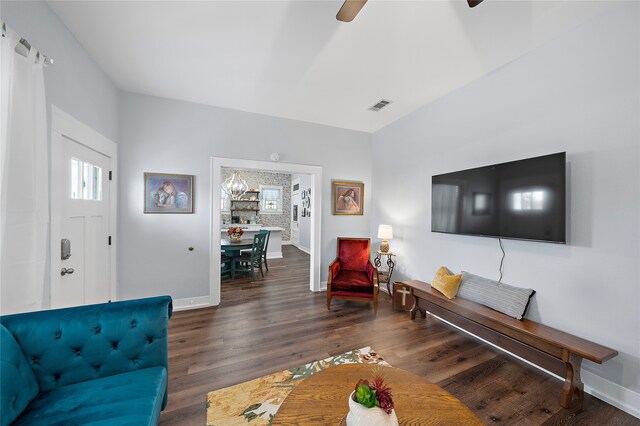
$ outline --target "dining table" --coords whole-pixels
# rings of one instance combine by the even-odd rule
[[[227,238],[221,238],[221,249],[226,256],[233,258],[240,256],[241,250],[251,249],[253,246],[253,239],[242,239],[239,241],[233,241]],[[234,261],[232,259],[230,270],[232,279],[235,279],[236,266]]]

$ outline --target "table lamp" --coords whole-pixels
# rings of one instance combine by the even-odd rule
[[[378,238],[382,239],[382,242],[380,244],[380,251],[383,253],[387,253],[389,250],[389,244],[387,240],[393,239],[393,233],[391,225],[387,225],[381,224],[378,230]]]

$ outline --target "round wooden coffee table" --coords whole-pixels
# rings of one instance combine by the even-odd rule
[[[348,412],[348,397],[359,379],[371,379],[373,364],[346,364],[328,368],[312,375],[299,384],[286,398],[274,417],[272,425],[339,425]],[[464,404],[440,387],[414,374],[393,367],[384,367],[384,375],[392,391],[395,409],[400,425],[479,425],[483,424]]]

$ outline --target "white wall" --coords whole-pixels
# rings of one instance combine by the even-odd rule
[[[272,152],[280,153],[280,162],[318,165],[323,168],[323,204],[321,246],[321,260],[322,280],[326,280],[328,264],[334,259],[336,236],[368,236],[369,230],[368,205],[363,217],[331,216],[331,179],[359,180],[365,182],[367,201],[371,184],[370,135],[366,133],[220,108],[122,92],[120,116],[122,142],[119,147],[120,193],[118,294],[121,299],[168,293],[178,300],[209,295],[210,156],[268,161]],[[143,215],[143,172],[195,174],[195,213],[191,215]]]
[[[301,206],[299,212],[298,218],[299,228],[299,240],[298,247],[306,251],[310,251],[311,243],[311,217],[302,217],[302,210],[305,208]],[[303,191],[308,191],[311,186],[311,176],[303,174],[292,174],[292,180],[296,179],[300,179],[300,194]],[[313,202],[313,193],[311,196],[311,202]]]
[[[430,233],[430,183],[431,175],[566,150],[568,159],[569,243],[565,245],[505,240],[506,260],[504,283],[537,289],[529,317],[551,326],[617,349],[620,355],[601,366],[585,361],[583,369],[625,388],[625,395],[611,395],[618,387],[611,385],[608,397],[635,401],[639,406],[640,370],[640,238],[639,67],[639,15],[637,2],[622,4],[612,11],[400,120],[373,135],[373,161],[386,167],[376,167],[373,179],[372,235],[380,222],[394,225],[393,251],[398,254],[399,270],[397,277],[429,280],[441,264],[456,271],[465,270],[496,279],[501,254],[496,239]],[[584,377],[585,384],[596,387],[597,377],[588,373]]]

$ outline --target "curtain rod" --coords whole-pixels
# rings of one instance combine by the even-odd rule
[[[33,47],[26,39],[21,37],[19,42],[26,50],[26,54],[18,51],[18,53],[26,57],[28,56],[28,54]],[[54,64],[54,59],[49,57],[45,54],[43,52],[37,51],[37,56],[41,55],[44,59],[43,65],[46,67]],[[6,32],[7,30],[6,25],[3,21],[2,26],[2,37],[6,37]]]

